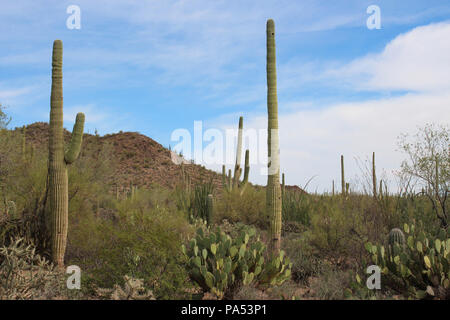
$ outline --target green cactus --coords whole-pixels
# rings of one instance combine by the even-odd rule
[[[234,174],[233,184],[233,188],[239,187],[238,186],[238,185],[241,173],[241,169],[240,164],[241,164],[242,146],[243,123],[243,119],[242,115],[239,119],[238,136],[237,144],[236,159]]]
[[[244,176],[242,184],[244,185],[248,183],[250,167],[249,160],[249,151],[247,148],[245,155],[245,161]]]
[[[214,294],[220,299],[231,295],[233,291],[237,289],[241,283],[247,285],[256,282],[263,285],[271,285],[280,284],[290,277],[292,264],[284,255],[283,251],[272,260],[265,262],[266,247],[256,235],[256,229],[242,230],[237,238],[232,238],[218,228],[213,232],[199,228],[196,237],[191,239],[187,249],[183,244],[182,251],[186,260],[186,265],[190,278],[200,286],[204,292],[210,292]]]
[[[413,224],[409,225],[405,223],[404,228],[405,235],[400,229],[393,229],[389,235],[389,245],[386,251],[384,245],[375,245],[370,243],[366,243],[366,248],[371,257],[372,263],[380,267],[385,288],[391,288],[407,297],[420,299],[427,298],[450,299],[450,230],[441,229],[437,236],[432,236],[424,232],[421,226],[417,227]]]
[[[396,243],[401,246],[404,245],[405,241],[405,237],[401,229],[397,228],[393,228],[389,233],[388,240],[389,245],[392,246]]]
[[[279,155],[278,116],[277,90],[276,67],[275,30],[274,21],[269,19],[266,26],[267,48],[267,64],[266,68],[267,74],[267,99],[268,121],[268,175],[266,205],[267,214],[270,218],[270,224],[269,243],[270,251],[274,254],[278,254],[280,250],[281,240],[282,210],[281,190],[279,172],[280,168]]]
[[[245,158],[244,173],[243,181],[241,183],[240,178],[242,174],[241,162],[242,146],[243,120],[242,115],[239,119],[238,135],[238,139],[236,157],[236,161],[234,171],[234,175],[235,176],[231,177],[231,168],[229,172],[228,179],[225,174],[225,165],[222,166],[222,183],[224,188],[227,192],[231,192],[232,190],[241,189],[240,194],[241,196],[245,190],[246,186],[248,182],[250,166],[249,163],[249,150],[246,150]]]
[[[342,195],[345,195],[346,189],[346,185],[344,173],[344,157],[345,156],[341,155],[341,188]]]
[[[49,134],[49,164],[48,168],[49,182],[49,194],[51,218],[52,242],[52,261],[61,268],[64,264],[64,256],[66,247],[68,226],[68,181],[67,166],[75,161],[78,156],[81,149],[85,117],[83,113],[78,113],[76,119],[69,148],[65,153],[64,148],[63,121],[63,87],[62,76],[63,46],[61,40],[55,40],[53,44],[52,73],[51,104]]]

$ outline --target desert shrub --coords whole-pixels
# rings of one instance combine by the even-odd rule
[[[297,234],[290,235],[284,238],[282,244],[285,251],[292,263],[292,279],[299,283],[306,284],[309,277],[319,276],[325,269],[325,266],[322,259],[315,253],[311,245],[309,244],[310,232],[307,231],[301,235]]]
[[[325,300],[342,300],[346,298],[345,294],[345,290],[350,284],[350,278],[349,273],[345,271],[335,270],[329,270],[323,274],[319,277],[315,279],[311,283],[311,289],[314,294],[318,299]]]
[[[188,247],[182,246],[182,250],[185,257],[185,265],[191,279],[201,287],[204,292],[210,292],[220,299],[231,297],[241,285],[248,285],[256,283],[260,285],[279,285],[291,277],[291,265],[289,259],[285,257],[284,251],[280,251],[279,255],[267,259],[265,246],[256,235],[256,230],[252,228],[248,232],[242,231],[238,237],[232,238],[218,228],[215,233],[206,228],[198,228],[196,237],[190,240]]]
[[[81,267],[85,275],[84,283],[91,287],[111,288],[116,284],[123,285],[123,277],[127,275],[139,279],[144,279],[145,286],[154,292],[155,297],[162,299],[173,299],[187,297],[182,290],[190,288],[187,274],[181,265],[182,256],[178,249],[192,230],[182,213],[176,210],[168,210],[164,205],[166,199],[161,199],[155,203],[144,197],[145,190],[137,193],[136,200],[127,199],[118,203],[118,210],[114,219],[107,219],[80,212],[75,222],[71,224],[66,260]]]
[[[310,221],[311,203],[310,198],[307,194],[296,192],[298,191],[285,190],[282,197],[282,216],[284,221],[293,221],[298,222],[306,226],[310,226]]]
[[[268,228],[269,220],[266,213],[266,193],[265,189],[255,187],[248,185],[244,193],[240,197],[240,190],[238,189],[223,193],[221,198],[218,199],[215,209],[215,221],[218,223],[224,219],[225,219],[232,223],[239,222],[249,225],[254,225],[264,229]]]

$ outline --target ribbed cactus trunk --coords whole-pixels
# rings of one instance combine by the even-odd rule
[[[279,172],[280,165],[279,158],[278,116],[277,91],[276,68],[275,35],[275,28],[273,19],[269,19],[266,26],[267,46],[267,63],[266,67],[267,77],[267,90],[268,128],[268,177],[266,202],[267,214],[270,218],[270,232],[269,247],[272,254],[278,254],[280,250],[281,240],[282,209],[281,196],[281,190]]]
[[[249,151],[247,148],[245,155],[245,165],[244,172],[243,185],[246,185],[248,181],[249,177],[250,166],[249,161]]]
[[[51,104],[49,134],[49,194],[51,218],[51,240],[52,259],[55,264],[60,267],[64,267],[64,256],[66,248],[68,227],[68,180],[67,165],[75,161],[80,152],[84,125],[84,114],[81,113],[77,114],[76,121],[73,130],[72,137],[68,151],[65,154],[64,147],[63,122],[63,94],[62,71],[62,58],[63,52],[62,41],[55,40],[53,46],[52,71]]]
[[[376,200],[377,198],[377,181],[376,177],[375,160],[375,152],[373,152],[372,163],[372,172],[373,192],[373,196]]]
[[[345,195],[346,183],[345,184],[344,167],[344,157],[345,156],[341,155],[341,187],[342,195]]]

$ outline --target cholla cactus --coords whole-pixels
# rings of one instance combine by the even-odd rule
[[[124,284],[123,288],[116,284],[112,289],[97,288],[96,291],[99,296],[107,299],[114,300],[156,300],[153,295],[153,292],[145,288],[143,279],[136,279],[129,276],[125,274],[124,279],[125,284]]]

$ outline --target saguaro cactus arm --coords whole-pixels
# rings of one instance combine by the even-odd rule
[[[85,116],[83,113],[78,113],[76,117],[76,121],[73,128],[71,140],[69,147],[65,154],[65,160],[67,164],[71,164],[72,163],[78,158],[81,148],[84,128]]]
[[[249,177],[250,166],[249,161],[249,151],[247,148],[245,155],[245,162],[244,175],[243,182],[244,186],[248,181]]]

